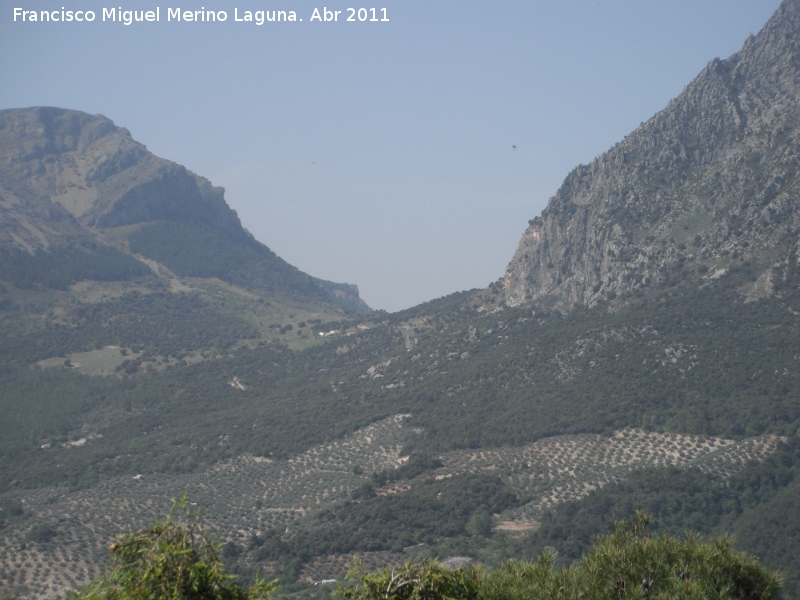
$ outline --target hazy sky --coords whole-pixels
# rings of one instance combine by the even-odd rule
[[[226,198],[252,233],[290,263],[317,277],[356,284],[368,305],[393,311],[459,290],[482,287],[502,276],[528,220],[538,215],[573,166],[589,162],[667,104],[711,59],[735,53],[750,33],[756,33],[779,5],[779,0],[525,0],[512,1],[386,0],[371,4],[340,2],[316,3],[303,0],[103,3],[92,0],[0,0],[0,108],[52,105],[106,115],[156,154],[180,163],[226,189]],[[95,10],[94,23],[13,23],[14,6],[40,10]],[[102,23],[102,7],[141,10],[161,8],[160,23]],[[234,10],[294,10],[303,22],[258,24],[234,21]],[[227,22],[166,22],[167,8],[226,10]],[[347,7],[385,8],[389,22],[348,22]],[[310,22],[314,8],[342,11],[337,22]]]

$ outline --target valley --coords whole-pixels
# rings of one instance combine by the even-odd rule
[[[787,598],[800,594],[800,440],[800,213],[798,201],[800,149],[800,0],[786,0],[766,26],[730,58],[713,60],[670,104],[605,153],[570,172],[541,215],[532,218],[504,275],[484,288],[459,292],[395,313],[369,309],[353,284],[327,281],[300,271],[250,234],[225,199],[225,191],[182,166],[157,156],[104,116],[47,106],[0,111],[0,598],[56,598],[99,575],[115,537],[162,515],[184,494],[220,541],[220,557],[244,583],[260,572],[279,580],[281,595],[328,597],[314,582],[341,578],[356,556],[370,569],[430,558],[493,566],[552,549],[557,567],[579,559],[594,538],[643,509],[656,531],[680,536],[734,534],[737,546],[785,572]]]

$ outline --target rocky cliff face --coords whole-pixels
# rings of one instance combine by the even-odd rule
[[[769,294],[776,266],[796,257],[800,219],[800,173],[800,0],[786,0],[759,34],[747,40],[740,52],[725,60],[714,59],[666,108],[590,164],[573,169],[541,215],[531,221],[505,274],[504,287],[507,304],[539,303],[567,310],[576,305],[589,305],[637,294],[649,286],[718,276],[732,265],[749,260],[762,274],[746,294]]]
[[[243,228],[237,215],[226,203],[223,190],[175,163],[157,157],[132,138],[128,130],[116,126],[106,117],[53,107],[0,110],[0,248],[14,246],[31,253],[78,242],[93,247],[111,244],[126,252],[125,236],[108,236],[109,231],[122,226],[164,221],[190,223],[226,234],[227,243],[251,248],[241,256],[250,257],[257,272],[249,272],[250,264],[237,265],[243,273],[237,273],[237,284],[252,274],[251,283],[256,287],[269,283],[265,289],[322,298],[349,309],[362,311],[371,310],[359,297],[357,286],[329,282],[306,275],[276,256]]]
[[[106,117],[50,107],[0,111],[0,192],[2,196],[3,238],[29,248],[47,245],[61,236],[82,235],[79,225],[93,230],[164,219],[199,221],[235,235],[246,235],[235,212],[228,207],[223,197],[224,191],[179,165],[154,156],[141,144],[132,139],[128,130],[117,127]],[[45,216],[46,227],[39,226],[37,216]]]

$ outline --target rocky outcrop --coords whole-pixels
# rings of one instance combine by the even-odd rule
[[[178,164],[155,156],[132,138],[128,130],[116,126],[104,116],[51,107],[0,110],[0,245],[22,248],[32,254],[39,250],[80,242],[90,247],[112,243],[125,252],[129,249],[117,237],[111,240],[108,231],[122,226],[164,221],[199,224],[227,234],[226,239],[257,252],[242,255],[255,257],[253,265],[242,264],[235,283],[259,288],[263,291],[323,299],[352,310],[361,311],[371,310],[359,297],[356,286],[325,281],[300,272],[257,241],[243,228],[237,215],[226,203],[223,190]]]
[[[667,107],[590,164],[573,169],[541,215],[530,222],[503,279],[507,304],[538,303],[567,310],[576,305],[590,305],[635,294],[649,286],[687,278],[708,278],[719,274],[737,261],[752,261],[768,279],[770,266],[796,251],[800,223],[799,182],[800,143],[800,0],[786,0],[757,36],[751,36],[738,53],[725,60],[714,59]]]
[[[57,228],[42,232],[44,239],[51,239],[59,234],[74,234],[74,225],[65,212],[84,227],[98,229],[158,220],[195,220],[235,235],[246,235],[236,214],[224,201],[224,191],[179,165],[157,157],[133,139],[127,129],[117,127],[106,117],[52,107],[0,111],[0,194],[22,200],[16,203],[45,207],[63,221],[69,221],[70,229]],[[24,235],[24,226],[20,232],[29,244],[42,243],[42,236]]]
[[[358,286],[352,284],[342,283],[336,283],[315,278],[311,278],[312,283],[320,288],[332,301],[346,309],[355,312],[368,312],[372,310],[360,297],[359,293]]]

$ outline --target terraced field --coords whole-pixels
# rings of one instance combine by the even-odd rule
[[[106,555],[106,547],[119,533],[145,524],[151,517],[165,514],[173,499],[186,492],[192,504],[204,512],[217,535],[243,545],[249,535],[279,526],[289,532],[305,524],[307,517],[344,499],[373,473],[401,465],[403,442],[419,431],[402,425],[407,415],[396,415],[373,424],[342,439],[316,447],[287,461],[274,461],[261,457],[243,456],[202,473],[179,476],[141,476],[107,481],[93,488],[71,494],[58,488],[6,493],[0,500],[3,506],[22,505],[23,515],[8,518],[7,527],[0,531],[0,592],[13,597],[50,598],[62,597],[65,590],[85,582],[97,575]],[[624,430],[607,437],[596,435],[567,435],[544,439],[530,445],[492,450],[451,452],[440,457],[444,466],[433,475],[442,478],[465,472],[492,472],[498,474],[519,494],[533,499],[527,504],[495,518],[497,530],[518,531],[533,527],[544,510],[558,503],[577,498],[610,481],[621,479],[633,470],[647,466],[696,466],[718,477],[725,477],[750,460],[761,460],[774,450],[779,440],[773,436],[736,441],[706,437]],[[341,574],[352,555],[320,557],[305,565],[301,576],[313,581]],[[371,568],[406,560],[409,556],[382,552],[361,556]]]
[[[560,503],[581,498],[592,490],[624,477],[635,469],[655,466],[696,467],[716,477],[725,478],[749,461],[760,461],[773,452],[780,440],[775,435],[734,441],[720,438],[675,434],[663,434],[627,429],[606,437],[598,435],[566,435],[547,438],[530,445],[473,452],[456,452],[441,456],[444,466],[437,471],[436,477],[446,477],[465,472],[496,472],[520,495],[534,498],[531,502],[500,516],[496,525],[501,529],[520,530],[533,526],[544,511]]]
[[[317,447],[288,461],[272,461],[259,457],[245,456],[198,475],[141,477],[110,480],[91,489],[70,494],[58,489],[46,489],[6,495],[1,501],[5,504],[22,503],[24,516],[9,519],[9,526],[0,531],[0,589],[37,598],[63,597],[64,590],[87,581],[96,575],[105,558],[106,548],[119,533],[144,525],[152,517],[165,515],[173,499],[186,492],[194,506],[203,511],[219,535],[241,543],[251,531],[262,531],[278,523],[291,527],[299,519],[346,496],[363,479],[352,472],[357,466],[366,474],[397,466],[403,441],[413,430],[402,428],[403,415],[398,415],[369,426],[341,440]],[[55,533],[50,540],[39,542],[31,541],[31,531],[42,525],[49,525]]]

